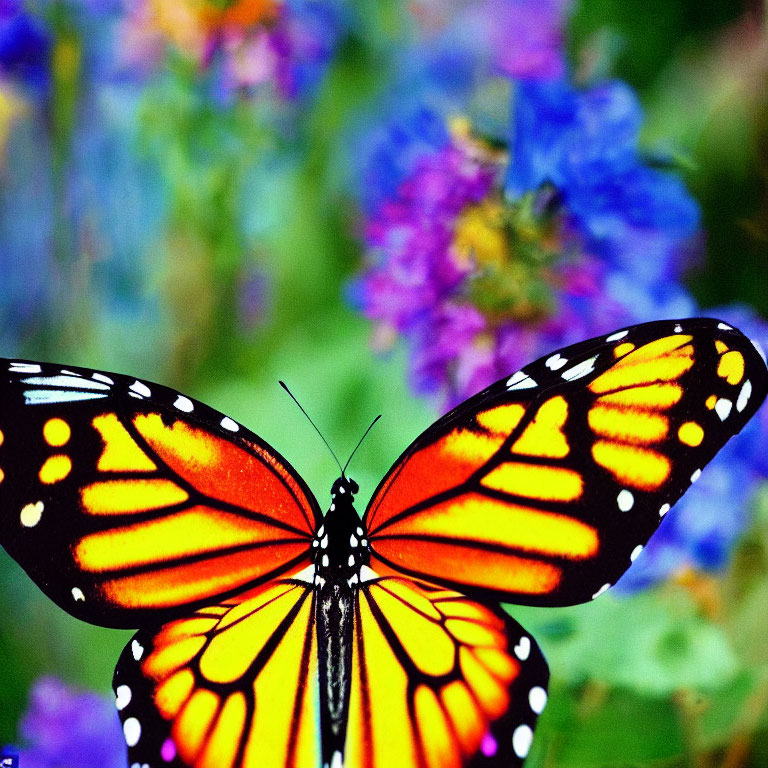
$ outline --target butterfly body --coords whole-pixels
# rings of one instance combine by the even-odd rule
[[[325,688],[326,694],[322,699],[320,714],[323,766],[337,765],[344,751],[351,681],[354,618],[356,595],[361,579],[361,567],[368,564],[367,538],[360,518],[353,505],[354,494],[360,489],[355,481],[343,476],[334,481],[331,492],[331,504],[312,543],[314,551],[315,617],[318,639],[318,656],[321,687]]]
[[[54,601],[76,617],[101,625],[140,628],[118,660],[113,683],[131,765],[194,768],[496,768],[521,766],[531,746],[536,720],[546,703],[547,665],[533,638],[499,606],[499,602],[560,606],[596,599],[621,577],[673,505],[722,446],[745,426],[768,394],[768,371],[759,349],[737,330],[715,319],[693,319],[642,324],[560,349],[490,386],[436,422],[408,447],[380,483],[361,519],[353,504],[358,485],[341,473],[325,516],[303,479],[281,455],[248,429],[208,406],[160,385],[117,374],[29,361],[0,360],[0,543]]]

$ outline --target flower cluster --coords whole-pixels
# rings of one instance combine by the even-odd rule
[[[29,706],[19,725],[19,735],[23,744],[19,752],[19,764],[25,768],[55,768],[59,766],[77,766],[81,768],[124,768],[126,764],[126,750],[119,719],[113,701],[96,693],[74,690],[53,676],[37,679],[30,692]]]
[[[642,321],[696,315],[698,307],[682,281],[700,243],[698,206],[676,173],[649,165],[639,145],[644,113],[636,96],[628,85],[615,80],[577,87],[565,74],[560,40],[565,4],[521,2],[507,3],[493,34],[494,48],[463,52],[476,66],[467,68],[465,110],[457,114],[456,99],[413,105],[405,95],[410,111],[376,130],[376,146],[364,171],[364,230],[367,264],[349,289],[350,301],[375,324],[374,345],[384,350],[402,335],[411,349],[410,380],[417,393],[439,397],[447,408],[556,348]],[[724,452],[638,560],[624,584],[629,588],[653,582],[685,564],[717,568],[744,525],[752,488],[766,473],[757,456],[745,459],[755,441],[742,439]],[[479,119],[473,106],[483,86],[505,83],[510,101],[507,124]],[[742,317],[737,324],[765,344],[768,328],[755,319]],[[735,498],[743,500],[739,514],[728,516],[717,513]],[[531,46],[518,46],[514,30],[524,27]],[[768,423],[750,427],[759,440],[768,436]],[[731,470],[728,458],[739,451],[739,468]],[[718,313],[729,320],[733,310]]]
[[[381,186],[369,184],[366,241],[371,264],[353,289],[354,300],[379,327],[379,338],[404,333],[412,342],[414,385],[420,393],[441,392],[451,406],[485,385],[552,349],[632,322],[691,314],[693,303],[676,279],[682,273],[698,223],[698,208],[675,175],[645,166],[637,146],[642,114],[637,100],[625,84],[613,82],[580,91],[561,80],[518,83],[512,115],[513,138],[503,151],[473,136],[468,120],[454,119],[449,131],[430,127],[438,118],[420,116],[417,124],[430,126],[428,133],[411,140],[414,130],[393,130],[393,146],[379,150],[370,178],[381,177]]]
[[[316,0],[239,0],[225,6],[212,0],[193,2],[189,0],[141,0],[132,6],[122,25],[121,40],[125,62],[133,68],[156,69],[163,60],[168,49],[194,62],[200,69],[215,70],[223,92],[250,91],[268,85],[284,98],[296,98],[314,91],[332,58],[337,40],[343,28],[343,14],[339,2]]]

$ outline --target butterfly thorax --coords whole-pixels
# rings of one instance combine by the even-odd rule
[[[360,567],[369,563],[367,535],[362,522],[354,507],[354,494],[360,489],[355,481],[345,477],[341,477],[335,481],[331,491],[332,500],[328,511],[313,540],[313,561],[315,568],[315,585],[322,586],[329,582],[334,585],[343,582],[350,587],[354,587],[360,583]]]
[[[353,504],[358,485],[350,478],[340,477],[334,484],[331,491],[332,503],[313,541],[316,594],[316,621],[318,637],[320,684],[325,690],[321,700],[321,724],[323,765],[339,765],[342,759],[346,734],[351,676],[355,594],[360,582],[360,568],[369,561],[365,530]]]

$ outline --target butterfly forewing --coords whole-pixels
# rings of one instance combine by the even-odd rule
[[[729,438],[740,431],[762,402],[768,389],[766,365],[753,344],[739,332],[715,320],[649,323],[575,345],[547,356],[472,398],[435,424],[405,452],[375,493],[366,515],[375,568],[387,572],[393,570],[436,581],[490,598],[532,604],[561,605],[586,601],[610,587],[630,565],[666,513]]]
[[[71,614],[98,624],[132,627],[249,587],[305,562],[320,510],[304,483],[282,458],[250,432],[211,408],[166,388],[119,375],[20,361],[0,361],[0,471],[0,542],[50,597]]]

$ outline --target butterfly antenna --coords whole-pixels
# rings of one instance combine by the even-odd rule
[[[341,465],[336,455],[328,442],[312,419],[283,381],[279,381],[280,386],[285,390],[308,420],[328,448],[339,468],[341,472],[341,476],[344,477],[344,469],[342,469]]]
[[[354,455],[362,443],[365,438],[377,421],[381,418],[381,414],[377,415],[361,437],[356,446],[352,452],[342,470],[342,476],[344,476],[345,472],[351,461]]]

